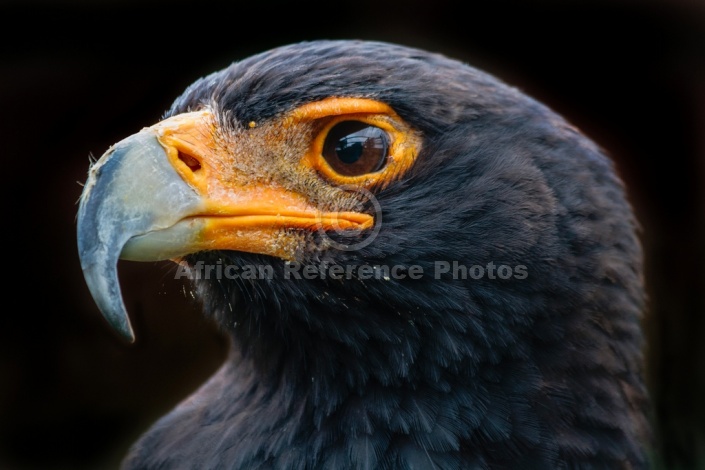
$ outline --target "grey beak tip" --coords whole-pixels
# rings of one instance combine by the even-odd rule
[[[121,309],[116,311],[114,310],[106,311],[101,308],[101,312],[108,321],[114,330],[116,330],[121,337],[131,343],[135,343],[135,335],[124,306],[120,305]]]
[[[96,264],[90,263],[83,266],[84,277],[91,293],[101,313],[113,329],[117,330],[121,337],[125,338],[131,343],[135,341],[135,337],[121,294],[117,276],[117,260],[111,260],[104,264]]]
[[[77,222],[77,236],[79,255],[86,282],[99,309],[110,325],[129,341],[134,342],[135,338],[123,300],[118,279],[117,265],[119,257],[141,261],[167,259],[181,253],[178,248],[170,247],[169,243],[178,245],[182,241],[174,242],[171,232],[165,237],[154,236],[145,242],[144,235],[174,227],[184,216],[200,209],[202,201],[195,190],[188,186],[170,163],[164,148],[153,130],[147,130],[133,135],[114,145],[92,166],[79,203]],[[130,240],[142,240],[129,246]]]

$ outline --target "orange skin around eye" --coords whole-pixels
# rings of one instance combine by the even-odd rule
[[[303,122],[325,119],[325,125],[314,139],[308,152],[301,160],[301,164],[317,171],[332,183],[339,185],[345,185],[368,188],[375,187],[383,187],[404,173],[410,168],[419,152],[421,143],[419,138],[388,105],[374,100],[359,98],[346,98],[334,97],[301,106],[292,112],[285,120],[285,125],[290,126]],[[335,171],[323,156],[323,146],[329,131],[339,122],[352,120],[359,121],[382,129],[388,134],[390,141],[388,162],[383,168],[376,172],[352,176],[343,175]]]

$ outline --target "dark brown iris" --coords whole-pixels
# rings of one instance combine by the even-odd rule
[[[344,176],[357,176],[378,171],[383,166],[387,159],[389,148],[389,138],[386,132],[382,129],[364,122],[356,121],[343,121],[333,126],[326,137],[323,147],[323,156],[332,169]]]

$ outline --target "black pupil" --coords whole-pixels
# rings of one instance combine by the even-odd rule
[[[336,145],[335,150],[340,160],[347,164],[353,163],[359,160],[363,153],[365,144],[370,140],[365,136],[358,134],[356,135],[352,135],[340,139]]]
[[[323,155],[330,166],[339,173],[346,176],[355,176],[377,171],[381,168],[386,161],[389,145],[387,133],[380,128],[360,121],[345,121],[337,124],[329,131],[324,144]]]

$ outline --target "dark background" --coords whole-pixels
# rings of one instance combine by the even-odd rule
[[[78,262],[75,238],[76,203],[89,165],[89,155],[100,156],[112,143],[158,120],[174,98],[194,79],[254,53],[289,42],[319,38],[365,38],[397,42],[441,52],[489,71],[553,107],[609,151],[617,163],[642,224],[651,310],[647,317],[649,375],[659,439],[658,460],[668,469],[705,468],[705,59],[705,3],[672,1],[548,2],[491,2],[460,7],[443,0],[425,3],[368,1],[280,5],[262,2],[157,1],[101,3],[27,0],[0,4],[0,154],[3,164],[3,294],[0,318],[0,469],[115,469],[127,446],[156,419],[203,382],[223,360],[224,343],[163,263],[119,263],[123,294],[139,339],[131,347],[120,340],[101,318],[86,288]]]

